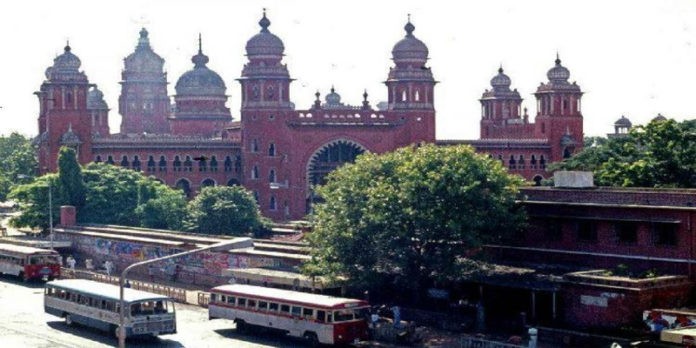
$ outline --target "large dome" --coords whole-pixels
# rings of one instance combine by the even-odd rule
[[[271,33],[268,29],[271,23],[266,16],[265,11],[264,11],[263,16],[259,23],[262,28],[260,32],[247,41],[246,50],[248,56],[273,56],[282,57],[284,50],[284,44],[277,36]]]
[[[198,54],[192,57],[192,61],[195,67],[183,74],[178,80],[175,87],[177,95],[225,95],[226,87],[222,78],[215,72],[209,69],[206,65],[209,60],[207,56],[202,53],[202,49],[199,38],[199,49]]]
[[[548,71],[547,74],[548,79],[553,83],[567,83],[570,76],[569,70],[561,65],[561,61],[558,55],[555,61],[555,66]]]
[[[81,80],[86,79],[79,70],[81,63],[79,58],[71,52],[71,48],[68,43],[64,48],[64,53],[56,57],[52,66],[47,69],[45,73],[47,79],[52,80],[58,79],[65,80]]]
[[[420,40],[416,38],[413,34],[415,27],[409,20],[404,28],[407,34],[404,38],[395,44],[392,51],[392,56],[395,61],[410,61],[419,62],[423,64],[427,61],[429,52],[427,46]]]
[[[134,52],[127,56],[124,60],[125,66],[125,70],[129,72],[144,73],[162,73],[164,63],[164,59],[154,52],[150,44],[148,31],[143,27],[139,34],[138,44]]]
[[[492,87],[497,90],[498,89],[509,89],[509,88],[511,84],[511,80],[507,75],[503,73],[504,69],[503,71],[502,65],[498,70],[498,74],[492,78],[490,82]]]

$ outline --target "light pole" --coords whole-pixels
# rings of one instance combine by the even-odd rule
[[[204,251],[214,251],[253,247],[252,238],[244,237],[241,238],[235,238],[200,248],[153,259],[143,261],[132,264],[126,267],[122,272],[119,281],[120,295],[118,339],[119,348],[125,348],[125,336],[124,313],[125,309],[124,296],[124,286],[127,274],[133,268],[144,265],[171,259]]]

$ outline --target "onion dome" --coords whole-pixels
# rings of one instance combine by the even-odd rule
[[[554,84],[567,84],[570,76],[569,70],[561,65],[561,61],[557,54],[557,58],[555,61],[555,66],[547,72],[547,76],[550,82]]]
[[[332,85],[331,92],[332,93],[327,94],[325,98],[326,104],[328,106],[336,106],[341,105],[341,97],[337,92],[336,94],[335,89]]]
[[[71,146],[76,146],[81,144],[83,142],[79,139],[78,135],[73,132],[71,123],[70,125],[69,123],[69,128],[61,137],[61,143],[62,145]]]
[[[406,32],[406,35],[403,39],[396,43],[392,50],[393,60],[398,63],[402,62],[405,63],[415,63],[423,65],[427,62],[429,52],[427,46],[413,35],[413,31],[415,30],[415,26],[411,23],[410,18],[404,28]]]
[[[623,115],[622,115],[620,119],[617,120],[614,124],[615,126],[620,127],[624,127],[628,128],[632,127],[632,122],[627,118]]]
[[[492,86],[495,90],[509,90],[511,84],[511,80],[507,75],[503,73],[504,69],[503,71],[502,65],[498,70],[498,74],[492,78],[490,82]]]
[[[108,104],[104,101],[103,97],[103,93],[95,86],[88,91],[87,98],[87,108],[93,110],[95,109],[108,110]]]
[[[47,80],[86,80],[86,76],[78,70],[82,64],[79,58],[71,52],[71,48],[68,43],[64,48],[64,53],[56,57],[52,66],[47,69],[45,73]]]
[[[202,53],[202,48],[201,39],[199,35],[199,47],[198,54],[192,57],[192,61],[195,67],[183,74],[178,80],[176,84],[175,89],[178,95],[224,95],[226,91],[226,87],[222,78],[215,72],[209,69],[206,65],[210,59]]]
[[[259,23],[262,28],[260,32],[247,41],[246,48],[247,56],[274,56],[278,58],[282,57],[284,50],[284,44],[278,37],[270,32],[268,28],[271,24],[270,20],[266,17],[265,9],[264,8],[263,16]]]

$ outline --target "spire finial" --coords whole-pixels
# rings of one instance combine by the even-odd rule
[[[411,17],[410,12],[407,17],[408,17],[408,19],[407,23],[404,27],[405,31],[407,32],[407,36],[412,36],[413,31],[415,30],[415,26],[411,23]]]
[[[498,71],[499,73],[503,73],[504,70],[503,69],[502,63],[501,61]]]
[[[64,47],[65,52],[69,52],[71,51],[70,42],[69,44],[69,39],[66,39],[66,44],[65,49]]]
[[[561,61],[559,56],[559,52],[557,51],[556,55],[556,59],[555,61],[556,65],[560,65]]]
[[[269,27],[271,23],[266,16],[266,8],[263,8],[263,16],[261,20],[260,19],[259,24],[262,28],[261,32],[268,32],[268,27]]]
[[[335,93],[335,89],[333,84],[330,91],[332,92],[330,93]]]
[[[363,96],[365,101],[367,101],[368,94],[366,89],[364,89],[364,91]]]
[[[199,39],[198,37],[199,45],[199,54],[202,54],[202,36],[200,32],[199,33]]]
[[[317,90],[315,94],[317,100],[321,100],[319,99],[320,97],[320,92]]]

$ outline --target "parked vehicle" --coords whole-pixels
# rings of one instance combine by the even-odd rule
[[[369,314],[369,306],[367,301],[279,289],[240,284],[216,286],[210,292],[209,319],[223,318],[234,320],[238,331],[243,332],[255,327],[261,327],[297,337],[301,337],[313,344],[344,344],[368,339],[367,322]]]

